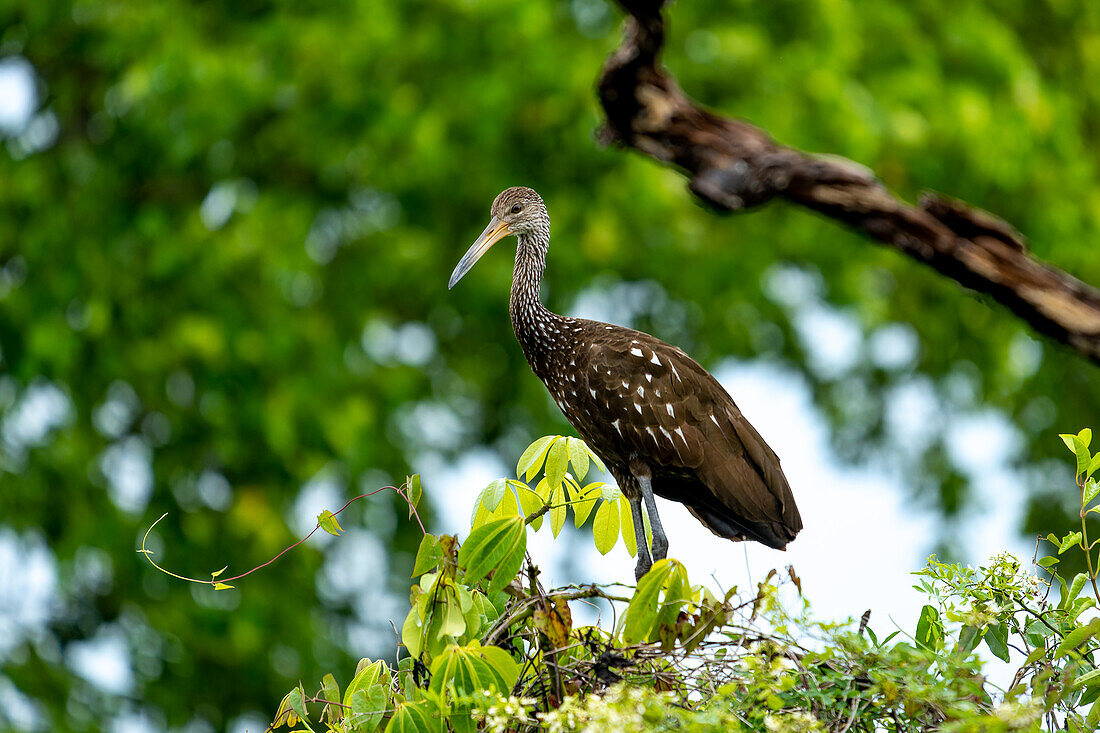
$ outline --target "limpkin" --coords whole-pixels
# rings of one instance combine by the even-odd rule
[[[802,527],[801,517],[777,456],[747,420],[720,383],[680,349],[634,329],[555,314],[542,305],[539,292],[550,240],[550,221],[542,198],[531,188],[515,187],[503,191],[492,204],[489,224],[456,266],[447,288],[452,288],[497,241],[511,234],[518,238],[510,303],[511,324],[528,362],[575,430],[605,464],[630,503],[638,548],[636,575],[639,580],[657,559],[665,558],[668,546],[653,495],[681,503],[714,534],[734,541],[753,540],[782,551]],[[642,517],[643,501],[652,527],[652,549],[647,547]]]

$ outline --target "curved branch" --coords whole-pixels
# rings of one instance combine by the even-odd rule
[[[925,194],[916,207],[896,197],[865,167],[841,157],[811,155],[776,143],[766,132],[744,121],[717,115],[696,105],[662,66],[659,58],[664,39],[663,0],[617,0],[629,14],[622,43],[605,64],[597,89],[606,117],[601,139],[639,150],[657,160],[678,167],[688,176],[690,189],[701,199],[723,211],[739,211],[780,197],[834,218],[925,264],[968,288],[990,296],[1042,333],[1064,343],[1096,363],[1100,363],[1100,291],[1029,254],[1023,237],[1005,222],[987,212],[936,194]]]

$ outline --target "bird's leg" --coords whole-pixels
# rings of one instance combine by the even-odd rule
[[[652,560],[661,560],[667,556],[668,542],[658,514],[650,478],[648,475],[637,478],[642,497],[644,499],[652,530]],[[639,523],[639,519],[635,518],[636,527]],[[644,528],[641,542],[644,543]]]
[[[638,558],[635,572],[636,580],[640,580],[649,570],[653,566],[645,534],[642,511],[642,498],[639,494],[632,498],[628,498],[631,509],[635,532]]]

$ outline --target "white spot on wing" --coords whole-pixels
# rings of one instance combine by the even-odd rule
[[[639,348],[631,348],[630,353],[636,356],[641,357],[644,355],[641,349]]]
[[[660,365],[661,363],[656,353],[655,351],[650,360],[650,361],[655,364]]]
[[[636,391],[640,397],[644,397],[644,387],[640,385],[639,386]]]
[[[666,409],[668,413],[671,417],[675,417],[673,405],[671,403],[667,403],[669,404],[666,404]]]

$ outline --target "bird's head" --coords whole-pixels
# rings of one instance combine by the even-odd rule
[[[549,219],[545,205],[537,192],[527,187],[513,187],[505,190],[498,195],[491,206],[491,221],[460,261],[453,272],[449,281],[448,288],[452,288],[474,265],[493,244],[507,236],[514,235],[521,237],[549,232]]]

